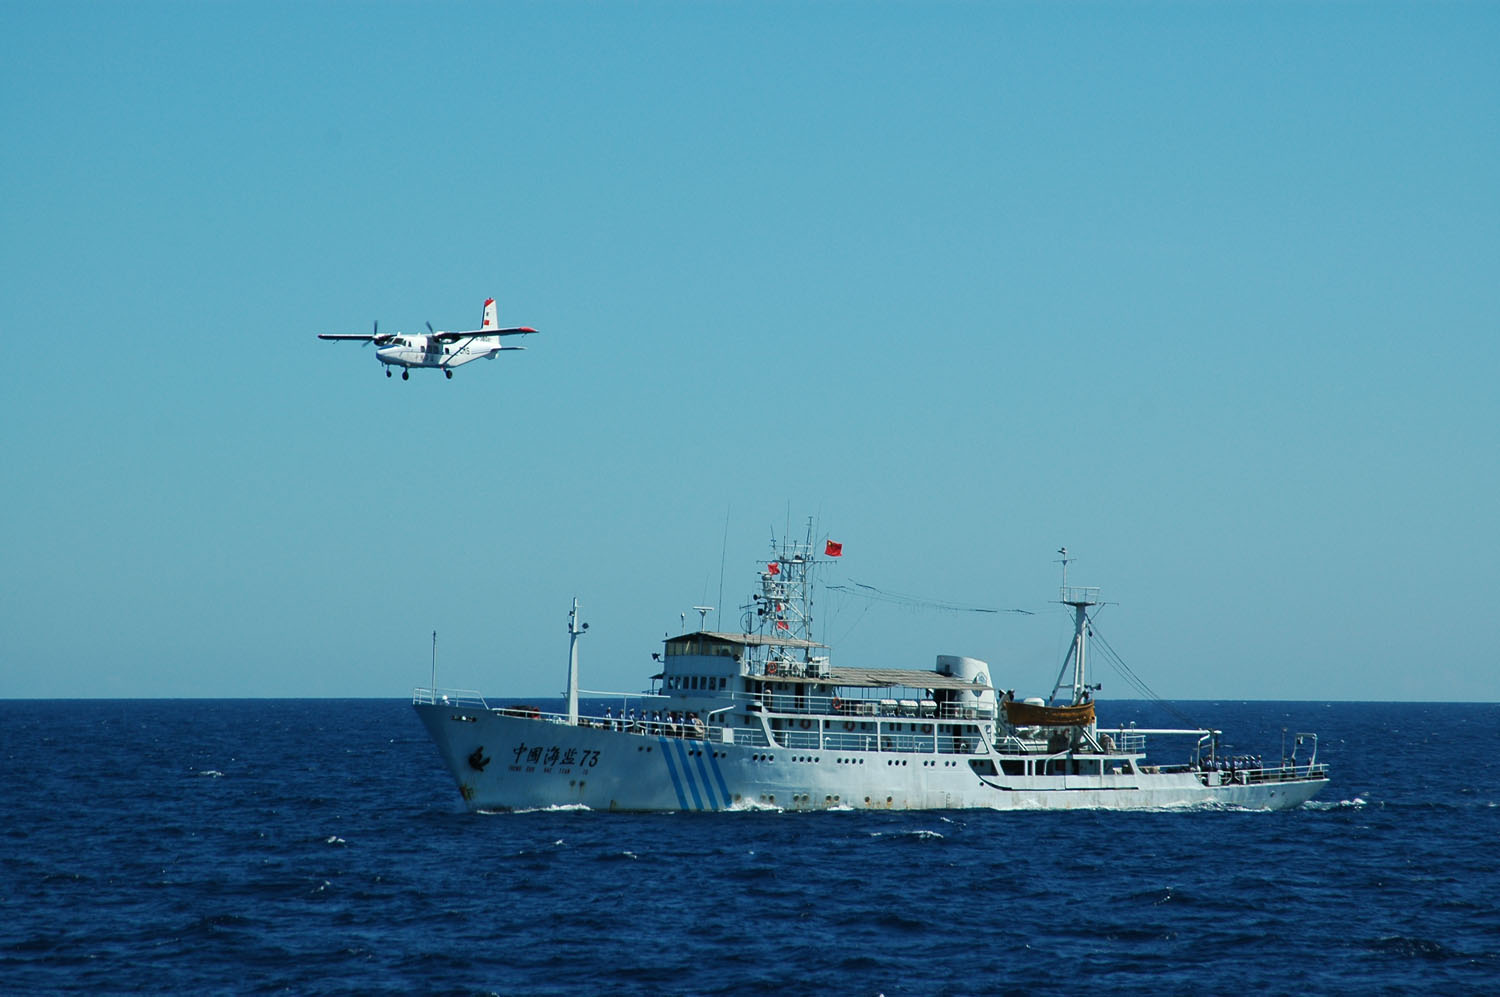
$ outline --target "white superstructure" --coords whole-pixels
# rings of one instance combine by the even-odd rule
[[[579,715],[577,695],[577,603],[569,617],[570,645],[566,713],[554,714],[531,707],[490,708],[477,692],[417,689],[413,703],[471,811],[570,806],[639,811],[751,809],[1160,808],[1213,804],[1256,809],[1282,809],[1306,802],[1327,783],[1326,769],[1316,761],[1316,734],[1296,734],[1291,753],[1274,764],[1217,756],[1218,730],[1110,728],[1098,724],[1086,673],[1091,607],[1099,604],[1097,591],[1063,585],[1060,601],[1074,609],[1075,637],[1053,695],[1056,705],[999,695],[988,663],[971,657],[939,655],[932,670],[832,667],[825,646],[812,640],[812,574],[819,563],[809,534],[805,542],[774,544],[738,633],[701,630],[666,639],[650,693],[618,698],[603,716]],[[1187,737],[1181,764],[1147,764],[1146,737]]]

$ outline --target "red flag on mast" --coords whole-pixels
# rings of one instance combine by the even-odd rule
[[[832,557],[837,557],[842,555],[842,544],[831,540],[827,540],[825,548],[825,555]]]
[[[780,571],[779,563],[775,562],[770,562],[767,566],[767,573],[773,576],[778,575]]]

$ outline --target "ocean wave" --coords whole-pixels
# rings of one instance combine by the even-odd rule
[[[875,831],[867,832],[867,836],[874,839],[886,838],[897,839],[932,840],[943,840],[946,836],[940,832],[926,829],[914,829],[899,831]]]
[[[541,807],[529,808],[522,808],[506,811],[479,811],[486,814],[501,813],[526,814],[539,813],[586,812],[592,812],[592,808],[580,803],[578,804],[558,804]]]
[[[1439,942],[1424,938],[1398,935],[1380,937],[1366,943],[1365,947],[1374,952],[1393,955],[1404,959],[1419,958],[1434,961],[1443,961],[1466,958],[1463,954]]]
[[[1333,801],[1326,801],[1310,800],[1301,805],[1303,809],[1322,811],[1327,811],[1345,809],[1355,809],[1362,808],[1368,805],[1364,799],[1357,796],[1351,800]]]

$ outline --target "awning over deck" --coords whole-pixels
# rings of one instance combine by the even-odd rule
[[[671,645],[680,645],[708,641],[737,646],[768,646],[805,649],[823,648],[827,645],[788,636],[773,636],[757,634],[736,634],[706,631],[700,631],[667,638],[664,643]]]

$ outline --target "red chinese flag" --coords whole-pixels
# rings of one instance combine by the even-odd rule
[[[778,562],[772,562],[767,565],[768,574],[773,575],[778,575],[780,570]]]
[[[825,551],[826,556],[835,557],[841,556],[842,552],[842,544],[831,540],[826,542]]]
[[[778,620],[776,626],[777,630],[790,630],[789,624],[783,620]]]

